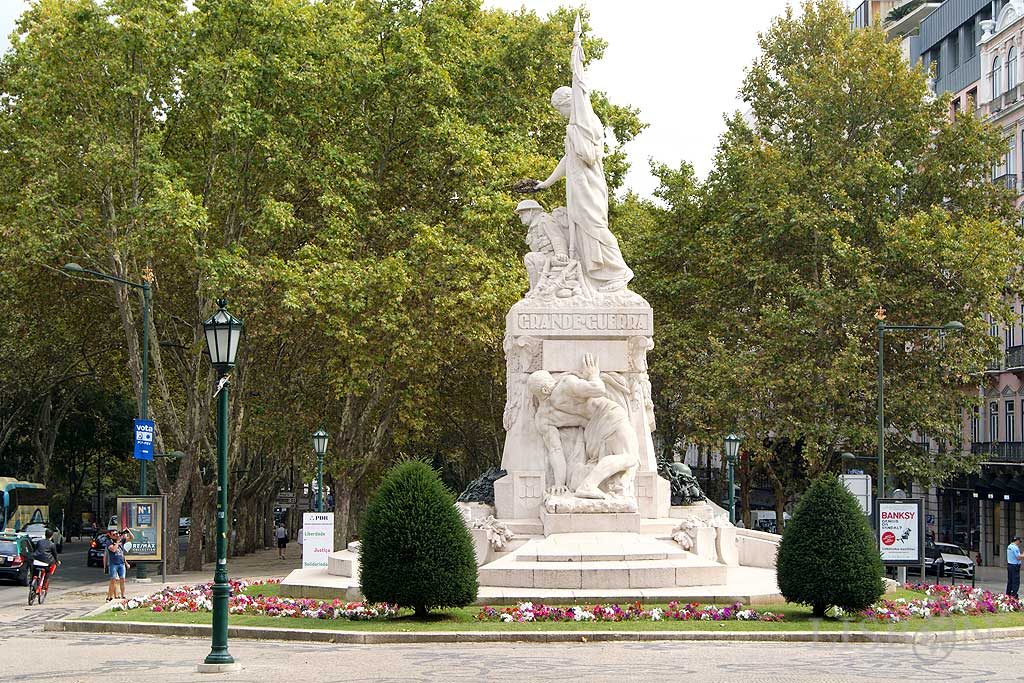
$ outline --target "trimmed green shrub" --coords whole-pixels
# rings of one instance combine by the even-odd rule
[[[779,588],[787,601],[811,606],[815,617],[823,617],[830,605],[851,611],[862,610],[874,603],[884,592],[882,563],[869,524],[856,499],[834,475],[826,475],[814,481],[801,499],[783,534],[777,556],[777,577]]]
[[[414,608],[417,617],[426,616],[430,609],[465,606],[475,601],[478,589],[476,561],[471,536],[460,514],[454,506],[454,498],[431,467],[421,461],[403,461],[390,470],[367,508],[361,529],[360,576],[363,595],[369,602],[386,602]]]

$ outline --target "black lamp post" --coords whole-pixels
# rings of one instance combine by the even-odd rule
[[[736,434],[731,434],[725,438],[725,452],[728,464],[729,490],[729,522],[735,524],[735,478],[734,471],[741,439]]]
[[[323,461],[327,450],[328,436],[327,432],[320,428],[312,436],[314,450],[317,456],[318,465],[317,486],[317,512],[323,512]]]
[[[884,436],[885,432],[884,411],[884,336],[886,332],[895,331],[917,330],[938,331],[942,334],[950,332],[960,332],[964,330],[964,325],[958,321],[952,321],[940,326],[918,325],[891,325],[886,323],[886,310],[880,306],[875,315],[877,321],[878,343],[877,394],[878,405],[877,410],[877,457],[878,467],[877,498],[882,498],[886,496],[885,477],[885,459]]]
[[[98,271],[86,268],[74,262],[69,262],[63,266],[63,270],[72,273],[92,276],[113,283],[139,289],[143,293],[142,322],[143,329],[141,355],[141,366],[139,416],[141,420],[148,420],[148,389],[149,325],[150,310],[152,305],[151,284],[147,278],[140,284]],[[139,495],[143,496],[147,495],[147,460],[140,460]],[[147,572],[145,563],[139,562],[136,570],[138,579],[146,579]],[[102,515],[101,511],[97,510],[97,514]]]
[[[212,649],[203,663],[214,670],[222,670],[235,661],[228,651],[228,622],[230,587],[228,578],[226,552],[227,540],[227,505],[228,473],[227,452],[228,430],[228,374],[234,366],[243,323],[226,311],[226,301],[221,299],[217,302],[219,309],[203,325],[211,362],[218,374],[219,380],[216,395],[218,399],[217,434],[217,498],[216,541],[217,561],[212,592],[213,614]],[[207,670],[200,664],[200,670]]]

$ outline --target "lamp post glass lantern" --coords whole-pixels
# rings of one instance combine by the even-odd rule
[[[739,448],[741,440],[736,434],[731,434],[725,438],[725,452],[728,464],[729,508],[729,519],[730,523],[735,524],[736,519],[735,510],[735,477],[734,470]]]
[[[313,435],[313,444],[314,450],[317,456],[318,464],[317,487],[317,512],[323,512],[323,462],[327,449],[328,437],[328,433],[321,428],[316,431]]]
[[[227,513],[228,465],[227,461],[228,439],[228,394],[229,386],[227,374],[234,366],[243,323],[226,311],[226,301],[221,298],[218,302],[219,309],[203,325],[211,361],[220,378],[216,395],[218,399],[217,434],[217,498],[216,541],[217,561],[212,592],[213,611],[212,648],[205,660],[206,665],[232,665],[235,661],[228,651],[228,605],[230,594],[227,567]]]

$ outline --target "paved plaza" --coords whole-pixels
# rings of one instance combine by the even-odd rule
[[[1009,640],[934,647],[920,646],[747,643],[541,644],[390,645],[370,646],[233,641],[230,650],[242,666],[239,673],[204,676],[195,672],[195,666],[209,651],[208,641],[136,636],[51,635],[32,628],[5,633],[0,645],[0,656],[6,662],[19,661],[17,671],[4,677],[8,681],[124,682],[191,681],[316,681],[324,683],[366,681],[647,681],[711,680],[720,681],[1003,681],[1020,679],[1019,654],[1024,643]]]

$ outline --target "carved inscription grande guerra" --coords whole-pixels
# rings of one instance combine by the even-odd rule
[[[589,310],[583,309],[570,311],[528,310],[513,308],[507,319],[508,331],[511,335],[526,334],[545,337],[560,336],[621,336],[625,334],[632,336],[648,336],[653,334],[652,310],[640,308],[628,311],[618,310]]]

